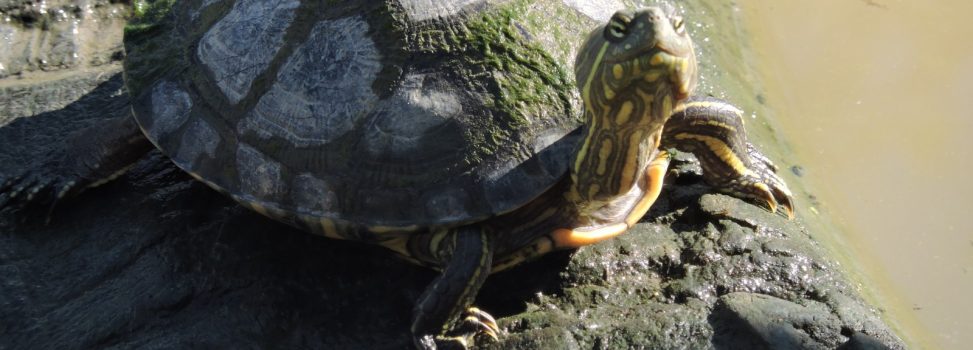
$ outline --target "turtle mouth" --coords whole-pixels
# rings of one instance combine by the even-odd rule
[[[681,100],[689,97],[694,89],[696,84],[696,67],[695,58],[692,56],[687,57],[671,56],[674,61],[671,66],[670,79],[673,85],[673,91],[677,99]]]
[[[606,61],[608,65],[619,63],[632,62],[634,67],[639,67],[639,73],[633,77],[631,83],[644,83],[657,84],[666,81],[671,83],[674,94],[679,99],[688,98],[695,86],[695,80],[696,62],[691,50],[689,55],[678,52],[683,50],[673,50],[660,45],[655,45],[638,51],[633,51]]]
[[[649,64],[657,68],[661,66],[668,76],[669,81],[672,83],[673,92],[677,99],[684,99],[689,97],[694,89],[697,82],[696,74],[697,66],[694,51],[691,45],[679,45],[672,47],[660,43],[655,46],[656,53],[649,59]],[[646,76],[646,80],[653,78],[649,76],[651,72]]]

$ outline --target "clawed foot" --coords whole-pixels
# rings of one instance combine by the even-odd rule
[[[17,175],[11,176],[0,175],[0,210],[7,208],[47,208],[48,218],[55,205],[62,199],[79,191],[83,186],[79,177],[67,175],[69,172],[62,171],[61,163],[52,163],[39,166],[29,167],[29,169]]]
[[[463,319],[450,331],[446,335],[421,337],[417,342],[418,347],[424,350],[435,349],[439,350],[448,349],[469,349],[474,343],[474,338],[479,335],[483,335],[488,337],[494,341],[498,341],[501,332],[494,318],[485,312],[474,307],[470,307],[465,311]]]
[[[735,195],[760,201],[772,212],[776,213],[781,208],[789,220],[794,218],[793,195],[784,182],[777,174],[778,167],[752,145],[747,143],[747,152],[751,159],[752,164],[749,172],[721,187],[725,191]]]
[[[478,334],[482,334],[488,336],[494,341],[499,341],[498,337],[501,332],[494,318],[487,313],[474,307],[469,307],[465,313],[465,317],[461,323],[457,328],[457,330],[464,330],[463,333],[474,336]]]

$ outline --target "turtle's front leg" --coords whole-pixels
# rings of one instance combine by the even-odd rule
[[[747,141],[741,110],[725,101],[709,97],[691,97],[676,107],[673,114],[665,126],[661,144],[664,149],[670,147],[693,153],[700,161],[706,182],[724,192],[740,197],[761,201],[774,213],[780,207],[789,218],[793,218],[792,194],[782,179],[776,174],[777,168],[772,162]]]
[[[446,235],[442,240],[430,239],[425,242],[440,242],[441,247],[428,247],[442,262],[442,272],[423,293],[415,305],[413,313],[413,322],[411,328],[416,346],[420,349],[442,349],[455,348],[464,349],[471,345],[474,337],[478,334],[485,334],[495,339],[500,330],[491,316],[471,306],[477,293],[491,271],[493,256],[493,238],[479,226],[467,226],[445,232],[431,233],[435,235]]]
[[[77,194],[87,188],[99,185],[120,175],[153,147],[141,132],[133,118],[126,117],[109,121],[83,130],[73,135],[60,147],[20,169],[0,169],[0,209],[9,206],[18,206],[30,204],[45,204],[53,207],[54,203],[65,197]]]

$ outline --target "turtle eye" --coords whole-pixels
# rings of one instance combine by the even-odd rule
[[[616,13],[605,27],[605,39],[611,42],[617,42],[624,38],[627,34],[629,25],[631,18],[621,13]]]
[[[685,31],[684,22],[682,17],[680,16],[673,16],[671,19],[672,24],[674,29],[677,34],[683,34]]]

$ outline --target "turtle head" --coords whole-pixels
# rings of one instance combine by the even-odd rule
[[[675,98],[680,100],[689,96],[695,87],[697,80],[697,69],[693,45],[681,17],[669,11],[656,8],[649,8],[637,11],[617,11],[609,21],[592,32],[582,47],[576,59],[575,69],[576,77],[586,103],[608,103],[617,96],[640,89],[649,94],[653,94],[660,88],[669,88]]]
[[[657,7],[636,11],[619,11],[604,25],[600,26],[591,33],[579,51],[575,64],[576,79],[584,102],[587,133],[584,142],[576,152],[571,173],[575,188],[569,193],[569,198],[592,207],[600,206],[628,193],[642,177],[650,163],[657,155],[663,127],[677,102],[688,97],[696,86],[697,69],[693,46],[681,18]]]

